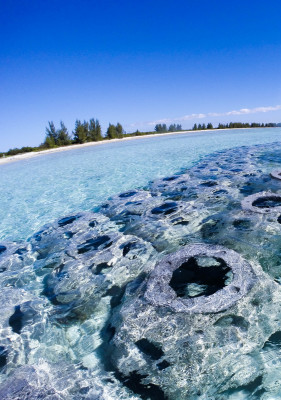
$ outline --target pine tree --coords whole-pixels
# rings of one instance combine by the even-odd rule
[[[193,130],[198,130],[197,124],[195,123],[192,129]]]
[[[119,123],[118,122],[115,128],[116,130],[116,134],[118,138],[122,138],[124,134],[124,131],[122,125]]]
[[[56,146],[56,144],[53,137],[49,136],[48,135],[45,139],[44,144],[43,142],[43,147],[52,148]]]
[[[96,137],[98,141],[103,140],[102,133],[101,125],[100,124],[98,119],[96,119]]]
[[[112,124],[109,124],[109,126],[106,133],[106,138],[109,139],[113,139],[117,137],[116,127]]]
[[[154,130],[158,133],[163,133],[168,132],[167,125],[165,124],[157,124],[156,123],[155,128]]]
[[[72,141],[67,129],[63,122],[61,120],[60,124],[60,128],[57,132],[58,137],[57,142],[57,143],[59,146],[63,146],[71,144]]]
[[[93,119],[90,119],[89,124],[89,133],[88,137],[89,141],[96,141],[96,123],[95,119],[91,118]]]
[[[102,140],[101,127],[99,122],[96,118],[96,121],[94,118],[90,119],[88,127],[88,132],[89,140],[87,141],[98,141]]]
[[[75,144],[76,143],[77,143],[81,144],[86,142],[88,138],[88,130],[87,123],[81,123],[81,121],[80,120],[76,120],[75,123],[75,128],[73,134]]]
[[[86,137],[86,142],[89,142],[90,141],[89,128],[89,124],[88,122],[84,120],[82,125],[84,130],[84,134]]]
[[[57,144],[58,138],[58,134],[57,132],[54,124],[53,121],[49,121],[48,123],[48,127],[46,127],[46,137],[44,143],[45,146],[49,148],[55,147]]]
[[[169,127],[168,131],[171,132],[175,132],[180,131],[182,130],[182,126],[179,124],[175,125],[177,124],[171,124]]]

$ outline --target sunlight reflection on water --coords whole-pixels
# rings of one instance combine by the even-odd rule
[[[64,215],[84,210],[91,210],[107,198],[119,192],[134,188],[146,186],[150,180],[170,175],[184,168],[190,167],[204,156],[213,152],[238,146],[260,144],[278,141],[281,136],[281,128],[264,129],[238,130],[198,133],[191,133],[151,138],[113,143],[40,156],[22,161],[0,166],[0,190],[1,196],[0,205],[0,239],[18,240],[27,238],[42,225]]]

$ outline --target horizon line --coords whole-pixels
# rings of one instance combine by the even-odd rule
[[[218,112],[198,113],[194,113],[185,115],[181,117],[175,118],[165,118],[157,120],[144,122],[140,122],[129,124],[130,127],[134,127],[140,125],[148,125],[152,126],[157,124],[181,122],[196,119],[202,119],[210,117],[214,117],[244,115],[259,113],[266,113],[272,111],[276,111],[281,110],[281,105],[277,105],[273,106],[264,106],[252,108],[242,108],[238,110],[234,110],[226,112]]]

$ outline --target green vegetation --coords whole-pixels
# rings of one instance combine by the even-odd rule
[[[116,139],[116,138],[120,139],[124,137],[125,133],[125,132],[121,124],[119,123],[118,122],[116,126],[112,125],[114,124],[109,124],[109,126],[106,133],[105,138],[106,139],[110,140],[111,139]]]
[[[100,123],[96,118],[96,120],[92,118],[89,122],[85,121],[82,124],[80,120],[75,120],[75,128],[73,134],[73,139],[71,143],[74,144],[80,144],[88,142],[98,141],[103,140]]]
[[[158,133],[162,133],[173,132],[182,131],[182,126],[179,124],[171,124],[168,129],[166,124],[156,124],[155,127],[154,131]]]
[[[55,126],[53,122],[49,122],[47,127],[46,130],[46,135],[45,142],[40,147],[51,148],[58,146],[63,146],[71,144],[72,142],[71,138],[63,122],[61,120],[60,125],[60,129],[56,130]]]
[[[9,151],[0,153],[0,157],[12,156],[14,155],[31,152],[35,152],[74,144],[80,144],[90,142],[96,142],[104,140],[119,139],[126,137],[142,136],[160,133],[164,133],[184,131],[191,131],[211,129],[251,128],[266,127],[281,127],[281,123],[251,123],[231,122],[227,124],[218,124],[217,128],[213,127],[212,123],[195,124],[192,129],[183,130],[181,124],[171,124],[168,128],[165,123],[155,125],[154,131],[146,132],[141,132],[137,130],[131,133],[126,133],[119,122],[115,125],[110,123],[104,136],[102,134],[101,126],[98,120],[93,118],[88,121],[84,121],[76,120],[74,129],[72,133],[69,133],[64,123],[61,120],[59,129],[57,129],[52,121],[48,122],[46,129],[44,142],[39,147],[26,147],[10,149]]]
[[[281,124],[271,123],[258,123],[252,122],[254,123],[250,123],[234,122],[236,123],[231,122],[227,124],[223,124],[219,123],[217,127],[218,128],[213,128],[213,125],[210,123],[207,124],[207,126],[204,124],[198,124],[198,125],[195,123],[192,129],[193,131],[196,130],[214,129],[225,129],[244,128],[255,128],[262,127],[260,128],[267,127],[274,127],[281,126]]]

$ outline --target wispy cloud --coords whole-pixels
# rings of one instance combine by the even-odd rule
[[[202,119],[210,117],[232,116],[252,114],[259,113],[265,113],[267,112],[281,110],[281,105],[274,106],[267,106],[252,108],[245,108],[238,110],[234,110],[226,112],[219,113],[213,112],[206,113],[188,114],[178,118],[171,119],[167,118],[148,122],[138,123],[131,124],[131,126],[148,125],[162,124],[164,123],[168,124],[176,122],[180,122],[199,119]]]

